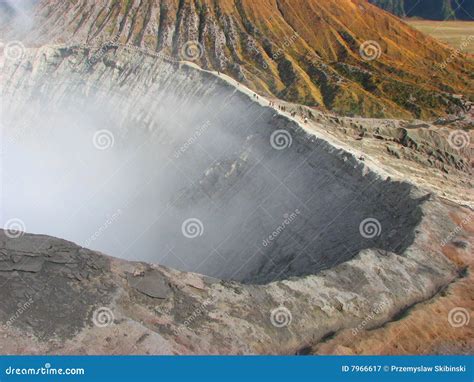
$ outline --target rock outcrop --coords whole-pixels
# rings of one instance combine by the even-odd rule
[[[442,242],[448,237],[450,246],[459,241],[467,226],[457,225],[445,216],[465,216],[467,212],[433,199],[423,203],[424,218],[418,229],[417,240],[401,255],[374,249],[364,250],[354,258],[316,275],[276,282],[265,285],[245,285],[140,262],[130,262],[109,257],[65,241],[45,236],[25,234],[14,239],[0,231],[0,282],[2,289],[1,330],[0,353],[69,354],[208,354],[291,354],[301,352],[342,329],[357,330],[358,340],[365,336],[358,331],[378,327],[400,315],[406,308],[430,298],[465,275],[467,270],[444,256]],[[472,238],[464,236],[465,251],[472,250]],[[458,344],[449,343],[454,353]],[[443,328],[438,326],[437,331],[442,336]],[[375,348],[365,352],[378,352]]]

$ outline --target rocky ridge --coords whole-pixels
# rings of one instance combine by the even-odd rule
[[[465,55],[454,53],[443,45],[406,25],[401,21],[363,0],[349,1],[266,0],[257,2],[245,0],[212,2],[167,0],[150,2],[105,0],[97,1],[81,0],[71,1],[41,0],[35,8],[30,29],[23,33],[12,33],[14,20],[0,29],[5,38],[23,41],[26,46],[60,43],[68,45],[83,44],[100,47],[107,41],[139,47],[181,60],[193,61],[205,69],[222,71],[260,93],[342,114],[378,117],[417,118],[428,119],[446,115],[451,109],[463,106],[453,94],[463,94],[468,100],[472,95],[473,60]]]

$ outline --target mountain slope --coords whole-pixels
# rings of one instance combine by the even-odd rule
[[[28,44],[64,43],[69,44],[85,43],[98,48],[107,41],[137,46],[181,59],[191,60],[205,68],[222,71],[257,91],[291,101],[319,107],[350,115],[412,117],[427,118],[442,115],[458,101],[447,93],[473,95],[472,86],[474,68],[473,61],[461,55],[452,57],[451,50],[434,40],[411,28],[401,21],[363,0],[261,0],[257,2],[249,0],[155,0],[147,2],[136,0],[74,0],[66,2],[58,0],[40,0],[34,10],[33,29],[20,38]],[[369,48],[361,55],[360,46],[370,40]]]
[[[464,20],[474,20],[474,2],[467,0],[369,0],[369,2],[378,6],[400,17],[418,17],[433,20],[451,20],[455,19]]]

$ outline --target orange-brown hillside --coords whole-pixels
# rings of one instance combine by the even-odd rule
[[[447,113],[458,100],[449,94],[462,94],[472,98],[474,65],[472,58],[456,52],[415,30],[397,18],[363,0],[68,0],[40,0],[36,10],[34,33],[29,33],[25,38],[31,40],[41,35],[41,43],[60,42],[87,43],[95,46],[111,40],[134,45],[182,58],[186,41],[198,41],[203,48],[202,54],[189,48],[187,56],[206,68],[223,71],[256,90],[285,99],[309,105],[316,105],[345,114],[429,118]],[[368,49],[363,56],[360,52],[360,45],[367,41],[373,41],[374,50]],[[382,51],[377,53],[377,43]]]

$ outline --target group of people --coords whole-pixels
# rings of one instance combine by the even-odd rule
[[[281,111],[286,112],[286,106],[282,105],[278,105],[278,109]],[[302,115],[301,116],[302,120],[303,118],[304,123],[308,123],[308,119],[306,116]],[[275,107],[275,102],[269,100],[269,106],[271,107]],[[290,113],[292,117],[296,117],[297,113],[296,111],[291,111],[291,113]],[[259,98],[259,97],[255,92],[252,97],[258,100]],[[220,75],[220,71],[217,71],[217,74]],[[238,87],[239,84],[240,83],[236,81]]]
[[[285,112],[286,112],[286,106],[282,105],[278,105],[278,110]],[[296,117],[297,116],[297,112],[293,110],[293,111],[289,112],[292,117]],[[304,123],[308,123],[308,119],[306,116],[302,115],[301,116],[302,120],[303,118]],[[271,107],[275,107],[275,102],[269,100],[269,106]],[[256,96],[258,100],[258,96],[254,94],[254,98]]]

